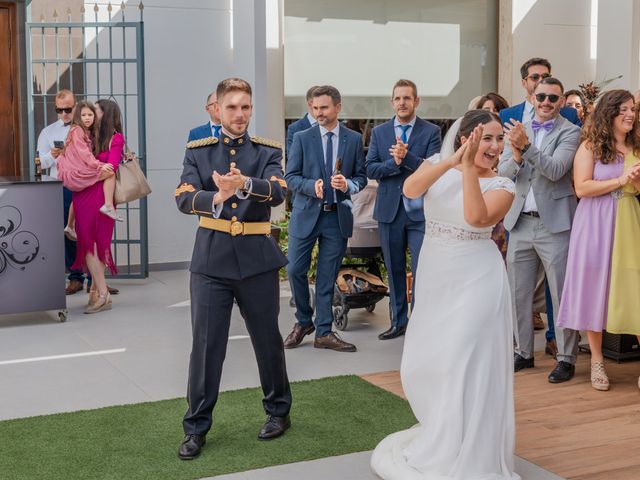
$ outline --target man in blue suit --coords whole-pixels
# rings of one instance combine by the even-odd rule
[[[411,257],[411,269],[415,274],[425,229],[425,222],[422,198],[411,200],[402,195],[402,187],[405,179],[415,171],[425,159],[438,152],[441,146],[441,133],[439,127],[416,116],[416,110],[420,101],[415,83],[409,80],[401,79],[394,85],[391,104],[396,114],[392,119],[378,126],[373,129],[366,162],[367,176],[379,182],[374,213],[374,219],[378,220],[380,240],[389,279],[391,311],[392,315],[390,328],[378,336],[381,341],[398,337],[405,333],[408,320],[408,310],[406,286],[406,251],[408,246]]]
[[[308,113],[303,117],[289,125],[287,129],[286,140],[286,154],[288,155],[292,145],[294,134],[300,131],[306,130],[317,124],[317,122],[313,114],[312,103],[312,93],[316,86],[312,86],[307,91],[306,98]]]
[[[285,178],[289,188],[295,192],[289,227],[288,272],[296,307],[296,323],[284,343],[285,348],[296,348],[306,335],[316,331],[314,347],[344,352],[356,352],[355,345],[343,341],[332,330],[332,300],[336,278],[347,246],[347,239],[352,235],[353,227],[352,203],[350,197],[366,186],[365,160],[361,136],[338,122],[338,115],[341,109],[341,97],[338,90],[330,85],[314,88],[312,95],[312,107],[318,125],[294,135],[286,170]],[[318,241],[319,245],[316,280],[316,317],[314,326],[308,286],[308,275],[313,247]]]
[[[522,123],[526,123],[532,120],[534,116],[534,108],[533,101],[534,91],[537,85],[542,78],[551,77],[551,64],[547,59],[535,57],[526,61],[520,68],[521,78],[521,83],[527,94],[524,102],[502,110],[499,113],[502,123],[507,123],[512,119]],[[580,127],[582,126],[577,114],[576,110],[570,107],[562,107],[559,114],[574,124]]]
[[[203,125],[191,129],[187,141],[189,142],[210,137],[220,138],[221,121],[215,109],[215,106],[217,102],[217,96],[215,91],[210,93],[206,100],[205,111],[207,111],[210,116],[210,121]]]

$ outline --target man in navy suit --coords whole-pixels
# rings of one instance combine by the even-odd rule
[[[286,142],[286,154],[288,155],[292,145],[294,134],[300,131],[306,130],[317,124],[317,122],[313,114],[312,103],[312,94],[316,86],[312,86],[307,91],[306,98],[308,113],[303,117],[289,125],[287,129]]]
[[[345,352],[356,352],[355,345],[343,341],[333,332],[331,326],[333,321],[332,300],[336,278],[347,246],[347,239],[352,235],[353,221],[351,196],[366,186],[365,160],[361,135],[347,128],[338,122],[338,115],[341,109],[341,97],[338,90],[331,86],[320,86],[312,91],[312,107],[318,125],[294,135],[286,169],[285,178],[289,188],[295,192],[289,225],[288,272],[296,307],[296,323],[284,343],[285,348],[296,348],[306,335],[316,331],[314,347]],[[315,328],[313,323],[308,284],[308,275],[313,247],[318,241],[319,245],[316,280],[316,309]]]
[[[522,123],[526,123],[532,120],[534,116],[534,108],[533,101],[534,91],[541,78],[551,77],[551,64],[547,59],[535,57],[526,61],[520,68],[521,78],[521,83],[526,92],[525,102],[507,108],[500,111],[499,115],[503,124],[508,122],[512,119]],[[562,107],[559,114],[574,124],[580,127],[582,126],[575,109],[568,107]]]
[[[206,100],[205,111],[207,111],[210,116],[210,121],[203,125],[194,128],[189,131],[188,142],[211,137],[220,138],[221,121],[216,111],[215,106],[217,103],[217,96],[215,91],[210,93]]]
[[[367,176],[379,182],[374,213],[374,219],[378,220],[380,240],[389,279],[391,311],[392,315],[390,328],[377,337],[382,340],[397,338],[405,333],[408,320],[408,310],[406,286],[406,251],[408,246],[411,257],[411,269],[415,274],[425,229],[425,222],[422,198],[411,200],[402,195],[402,187],[405,179],[415,171],[425,159],[438,152],[441,146],[441,133],[439,127],[416,116],[416,110],[420,101],[415,83],[409,80],[402,79],[395,83],[392,94],[391,104],[396,114],[392,119],[378,126],[373,129],[366,162]]]

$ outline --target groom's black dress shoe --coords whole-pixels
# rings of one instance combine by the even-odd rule
[[[261,440],[268,440],[273,439],[282,435],[291,425],[290,419],[288,415],[284,417],[279,417],[268,415],[266,420],[262,428],[259,433],[258,438]]]
[[[187,434],[184,439],[180,447],[178,454],[179,458],[183,460],[190,460],[195,458],[199,456],[201,452],[202,446],[204,446],[206,442],[206,438],[205,435]]]
[[[517,372],[523,369],[528,368],[533,368],[534,366],[534,358],[526,359],[520,355],[516,353],[514,356],[514,372]]]
[[[377,336],[379,340],[384,340],[393,339],[401,336],[405,334],[406,330],[406,326],[399,327],[393,326]]]
[[[549,383],[560,383],[565,382],[569,380],[574,377],[575,371],[575,366],[567,362],[559,361],[553,371],[549,374],[548,379]]]

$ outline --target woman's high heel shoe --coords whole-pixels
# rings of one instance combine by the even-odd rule
[[[86,314],[90,314],[97,313],[103,311],[110,310],[112,307],[112,303],[109,292],[104,295],[99,295],[94,303],[90,303],[86,308],[84,312]]]
[[[594,389],[601,391],[607,391],[610,387],[610,383],[608,377],[604,368],[604,362],[591,362],[591,384]]]

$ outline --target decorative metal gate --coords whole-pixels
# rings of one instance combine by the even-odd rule
[[[138,21],[127,21],[125,17],[126,3],[114,8],[110,3],[101,10],[96,3],[88,13],[82,5],[78,12],[66,11],[66,21],[59,21],[59,13],[54,10],[49,21],[42,14],[37,22],[31,21],[26,24],[28,83],[29,140],[31,145],[30,164],[33,170],[36,138],[43,127],[56,121],[55,94],[61,89],[69,89],[79,98],[95,102],[99,99],[111,99],[118,103],[122,112],[124,134],[128,145],[138,156],[142,169],[146,172],[145,98],[143,4],[139,2],[136,14]],[[143,278],[148,276],[147,201],[143,199],[125,205],[119,210],[125,221],[116,225],[112,242],[114,258],[119,270],[118,278]],[[75,16],[79,16],[78,22],[71,19]],[[29,10],[26,18],[32,18]]]

